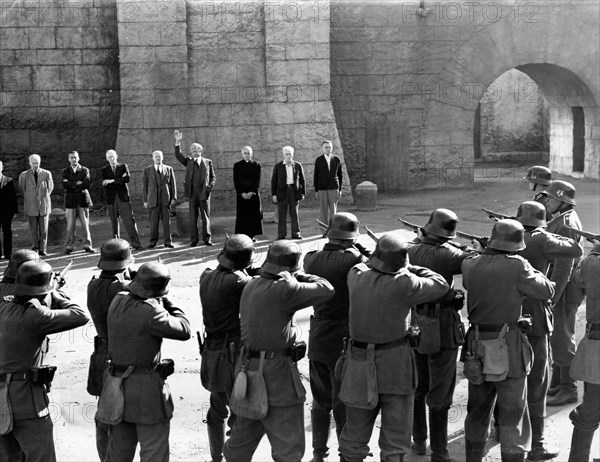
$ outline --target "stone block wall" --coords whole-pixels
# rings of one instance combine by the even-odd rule
[[[212,159],[216,170],[217,182],[212,197],[213,208],[223,209],[235,203],[232,174],[232,165],[241,158],[241,146],[252,145],[256,159],[263,164],[261,187],[264,207],[269,209],[272,166],[281,159],[281,147],[288,145],[295,147],[295,159],[304,164],[309,199],[313,199],[312,189],[313,167],[323,139],[331,139],[337,154],[343,156],[330,99],[329,44],[329,8],[320,3],[317,9],[313,3],[262,3],[186,1],[180,0],[149,0],[136,3],[136,14],[124,14],[129,2],[119,1],[119,35],[121,58],[121,86],[129,91],[123,93],[117,149],[129,164],[134,176],[131,188],[138,194],[141,188],[141,170],[151,163],[151,151],[158,149],[163,150],[166,162],[178,170],[179,190],[183,198],[183,168],[173,156],[174,128],[184,131],[183,149],[187,154],[191,142],[202,143],[205,157]]]
[[[85,3],[75,2],[41,2],[29,0],[0,3],[0,158],[4,163],[4,173],[14,178],[29,167],[28,156],[36,152],[42,157],[42,167],[51,170],[55,181],[54,205],[62,205],[61,170],[68,166],[67,153],[74,150],[79,152],[82,164],[91,168],[93,180],[92,195],[95,202],[101,202],[102,190],[98,177],[98,170],[104,162],[104,152],[115,145],[120,105],[116,2],[109,0],[98,0]]]

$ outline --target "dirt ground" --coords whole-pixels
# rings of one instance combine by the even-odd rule
[[[394,195],[380,194],[376,211],[358,211],[349,206],[342,206],[340,211],[352,211],[377,234],[395,230],[412,240],[413,233],[402,228],[396,218],[400,216],[423,225],[432,209],[442,207],[453,209],[461,219],[458,229],[480,235],[489,235],[493,224],[480,209],[484,207],[497,211],[514,214],[519,203],[533,196],[521,180],[523,170],[508,166],[487,166],[475,171],[476,181],[472,188],[458,189],[438,189]],[[58,461],[98,461],[95,445],[93,418],[97,401],[86,393],[88,360],[93,348],[94,326],[90,323],[82,328],[53,336],[47,363],[59,366],[50,395]],[[187,342],[165,341],[163,345],[163,358],[174,358],[177,372],[168,380],[175,404],[175,414],[171,424],[171,461],[210,461],[206,429],[203,419],[208,408],[209,395],[200,385],[198,344],[195,336]],[[158,248],[135,252],[136,266],[160,257],[172,270],[172,295],[188,315],[194,332],[203,330],[198,291],[198,277],[205,268],[216,266],[215,258],[224,240],[224,229],[233,230],[235,217],[230,215],[213,216],[215,247],[189,248],[187,239],[174,239],[175,249]],[[566,178],[577,187],[577,210],[586,230],[596,232],[600,231],[600,183],[596,181]],[[96,266],[99,255],[86,255],[80,245],[73,255],[74,265],[67,277],[68,281],[64,289],[76,302],[85,305],[87,284],[93,275],[100,273]],[[454,402],[450,412],[450,452],[457,461],[464,460],[464,419],[466,415],[466,382],[459,362],[459,373]],[[574,405],[548,409],[547,440],[561,449],[556,461],[567,462],[572,428],[568,415]],[[321,248],[325,243],[314,221],[319,211],[301,206],[300,213],[302,233],[305,238],[300,244],[305,251]],[[308,362],[306,358],[299,363],[307,392],[305,412],[306,460],[311,459],[310,392],[308,382]],[[108,217],[95,216],[90,220],[95,247],[110,237],[110,225]],[[269,240],[276,236],[276,223],[265,222],[265,236],[258,242],[257,264],[264,259]],[[50,246],[47,261],[57,269],[64,267],[71,258],[63,255],[65,246]],[[18,220],[14,222],[16,248],[30,246],[27,224]],[[303,339],[308,337],[308,321],[311,308],[297,313],[296,322]],[[140,210],[136,216],[143,245],[148,245],[148,222],[146,214]],[[254,461],[271,461],[268,441],[264,438],[255,456]],[[499,445],[490,437],[486,461],[500,460]],[[370,445],[373,455],[368,461],[379,460],[378,439],[378,420]],[[585,305],[578,312],[577,334],[580,338],[584,330]],[[597,433],[592,450],[592,457],[600,457],[600,447]],[[406,461],[428,461],[430,457],[408,454]],[[337,445],[332,437],[330,460],[337,460]],[[375,246],[366,234],[359,240],[370,249]],[[7,263],[3,260],[0,271],[4,271]],[[586,242],[586,253],[592,245]]]

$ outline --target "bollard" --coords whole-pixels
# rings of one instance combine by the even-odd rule
[[[190,235],[191,224],[189,209],[189,202],[185,202],[175,207],[177,227],[176,235],[180,238],[189,238],[191,234]]]
[[[365,181],[356,186],[356,206],[358,210],[375,210],[377,205],[377,192],[378,190],[377,185],[369,181]]]
[[[67,236],[67,230],[66,217],[65,210],[59,208],[55,208],[51,210],[49,219],[48,232],[48,243],[56,245],[62,245],[66,242]]]

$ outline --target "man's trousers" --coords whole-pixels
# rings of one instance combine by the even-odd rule
[[[48,230],[49,219],[49,215],[43,215],[38,216],[28,216],[28,222],[32,240],[32,250],[38,250],[41,252],[46,252],[47,248]]]
[[[109,215],[112,223],[112,233],[114,238],[120,238],[119,216],[121,217],[130,241],[132,247],[135,248],[141,246],[137,228],[130,201],[126,202],[121,201],[117,195],[114,200],[113,204],[108,204]]]
[[[107,461],[112,462],[129,462],[133,461],[138,441],[140,444],[140,458],[141,462],[154,462],[158,461],[165,462],[169,462],[169,441],[170,423],[166,422],[149,425],[132,423],[123,421],[119,424],[111,427],[110,436],[107,454]]]
[[[79,216],[83,237],[84,247],[89,248],[92,246],[91,235],[89,225],[89,207],[78,207],[76,208],[69,208],[65,209],[65,213],[67,224],[67,248],[73,250],[75,243],[75,229],[77,216]]]
[[[21,461],[24,454],[26,462],[56,462],[56,458],[53,437],[53,424],[49,415],[48,417],[19,420],[13,420],[13,430],[9,433],[5,435],[0,435],[0,461],[17,462]]]

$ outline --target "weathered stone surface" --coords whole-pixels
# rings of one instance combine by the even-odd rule
[[[306,60],[287,60],[285,61],[277,61],[267,62],[266,71],[267,69],[267,81],[268,85],[285,85],[290,83],[301,84],[308,83],[308,64]]]
[[[96,107],[74,107],[73,119],[74,125],[84,127],[96,127],[100,125],[99,109]]]
[[[9,49],[20,49],[29,48],[28,35],[28,29],[24,28],[6,28],[2,27],[4,28],[0,28],[0,43],[2,43],[2,48],[6,50]]]
[[[27,36],[29,48],[34,49],[56,48],[55,27],[33,27],[27,29]]]

